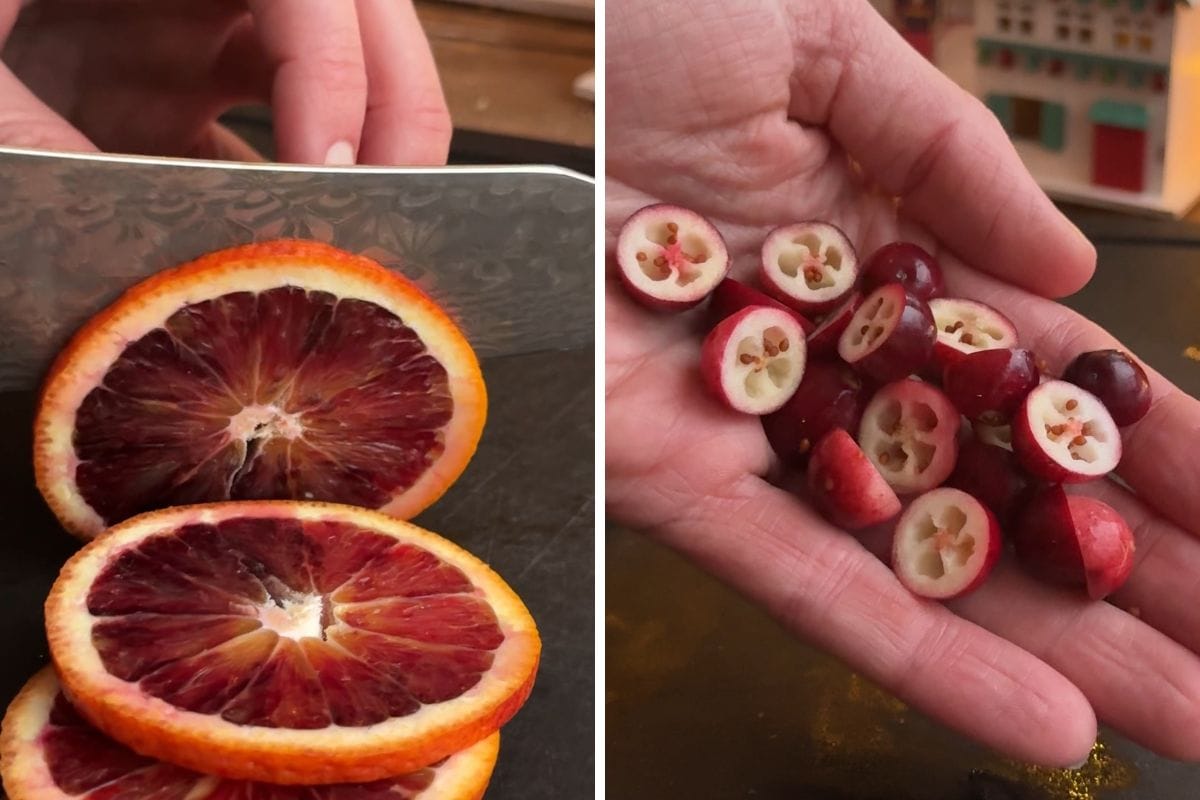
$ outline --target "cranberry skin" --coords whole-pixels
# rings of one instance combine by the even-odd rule
[[[960,447],[955,469],[946,484],[970,494],[990,509],[1005,527],[1012,521],[1028,496],[1030,485],[1014,454],[1000,447],[971,439]]]
[[[1013,540],[1017,557],[1028,572],[1051,583],[1086,589],[1091,600],[1099,600],[1119,588],[1129,576],[1133,568],[1134,538],[1125,520],[1111,507],[1093,498],[1066,494],[1061,486],[1055,484],[1038,493],[1027,505],[1014,532]]]
[[[1039,384],[1040,374],[1034,354],[1026,349],[998,349],[979,351],[964,356],[947,365],[943,374],[943,389],[958,409],[970,419],[993,418],[1007,419],[1013,414],[1027,395]]]
[[[892,293],[901,305],[900,316],[895,326],[875,349],[851,365],[868,378],[880,384],[890,383],[919,372],[931,362],[937,337],[933,316],[927,303],[898,284],[894,283],[877,290],[894,289]],[[870,297],[863,300],[865,306]]]
[[[831,430],[841,428],[852,432],[857,430],[868,398],[862,380],[841,362],[814,360],[807,364],[802,382],[797,390],[781,409],[761,418],[764,430],[773,449],[785,462],[800,467],[808,460],[811,448]]]
[[[815,324],[802,314],[749,285],[730,278],[725,278],[717,285],[711,296],[710,307],[714,324],[749,306],[767,306],[787,312],[800,323],[806,336],[816,328]]]
[[[864,266],[862,282],[864,290],[868,292],[889,282],[899,282],[910,292],[924,300],[944,296],[945,290],[942,271],[936,258],[918,245],[907,242],[895,242],[885,245],[874,252]]]
[[[857,530],[884,522],[900,513],[902,504],[894,491],[847,432],[839,428],[832,430],[817,443],[813,450],[806,477],[811,500],[824,517],[835,524],[849,530]]]
[[[1149,410],[1152,400],[1152,392],[1146,374],[1140,365],[1122,351],[1109,349],[1084,353],[1076,357],[1066,369],[1063,379],[1080,387],[1097,396],[1105,406],[1118,426],[1128,426],[1140,420]]]

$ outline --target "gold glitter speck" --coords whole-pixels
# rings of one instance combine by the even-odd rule
[[[1111,754],[1103,741],[1096,741],[1086,763],[1079,769],[1053,769],[1033,766],[1007,761],[996,772],[1002,776],[1044,788],[1052,797],[1067,800],[1101,800],[1106,793],[1131,787],[1136,779],[1136,773],[1132,766]]]

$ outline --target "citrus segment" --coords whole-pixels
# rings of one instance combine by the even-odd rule
[[[352,507],[289,501],[257,501],[192,506],[152,512],[117,526],[76,554],[63,569],[47,603],[47,624],[52,654],[67,689],[91,721],[137,751],[204,772],[283,784],[371,780],[411,770],[454,752],[490,734],[518,710],[532,683],[541,646],[531,617],[510,589],[480,561],[439,537],[391,517]]]
[[[85,326],[56,361],[47,380],[35,427],[35,465],[39,486],[57,515],[73,532],[92,537],[107,525],[148,510],[182,504],[235,499],[310,499],[350,503],[408,517],[429,505],[462,472],[477,443],[487,406],[477,360],[456,325],[415,286],[378,264],[319,243],[282,241],[224,250],[143,281]]]
[[[32,678],[10,706],[0,736],[0,773],[10,800],[230,800],[259,797],[265,800],[479,800],[487,785],[498,754],[498,732],[436,764],[400,776],[366,783],[301,786],[255,783],[215,778],[134,753],[90,725],[62,694],[54,671],[48,667]]]

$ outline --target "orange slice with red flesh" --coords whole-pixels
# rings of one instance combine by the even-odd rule
[[[453,321],[413,283],[375,262],[317,242],[278,241],[218,251],[140,282],[83,327],[56,360],[46,380],[35,424],[34,464],[38,487],[67,530],[89,539],[111,524],[149,510],[182,504],[248,499],[304,499],[355,504],[408,519],[435,501],[464,470],[477,445],[486,414],[486,393],[475,353]]]
[[[513,716],[530,693],[540,654],[540,642],[532,616],[511,589],[488,566],[449,541],[393,517],[354,507],[290,501],[244,501],[167,509],[136,517],[99,536],[67,561],[46,602],[46,624],[51,653],[65,691],[88,721],[137,752],[207,774],[272,783],[301,784],[371,781],[416,770],[487,738]]]
[[[0,776],[10,800],[237,800],[244,798],[267,800],[480,800],[488,784],[498,753],[500,733],[495,734],[431,766],[402,775],[368,783],[297,786],[238,781],[206,775],[137,754],[90,725],[62,694],[54,669],[47,667],[32,678],[9,706],[0,735]]]

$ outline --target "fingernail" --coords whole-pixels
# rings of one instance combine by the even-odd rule
[[[355,153],[353,145],[348,141],[344,140],[340,140],[331,145],[328,150],[325,157],[324,164],[332,166],[344,166],[356,164]]]

